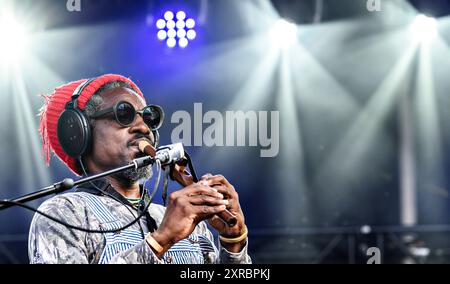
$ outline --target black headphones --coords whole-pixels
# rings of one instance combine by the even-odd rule
[[[91,78],[76,88],[72,96],[70,101],[66,104],[65,109],[61,114],[58,120],[57,131],[57,136],[60,144],[65,153],[74,158],[80,158],[87,153],[91,145],[91,128],[88,117],[83,110],[78,108],[78,98],[85,88],[97,78]],[[155,147],[157,147],[159,142],[159,132],[156,130],[152,130],[155,141]]]

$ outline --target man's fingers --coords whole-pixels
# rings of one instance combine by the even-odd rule
[[[198,205],[200,206],[194,206],[195,213],[199,215],[207,216],[208,215],[217,214],[225,210],[227,206],[223,205],[214,206]]]
[[[209,175],[203,180],[208,184],[206,185],[212,186],[222,184],[226,186],[231,188],[233,187],[223,175],[213,175],[215,176]]]
[[[232,199],[238,199],[238,195],[234,188],[229,188],[223,185],[218,185],[220,186],[214,186],[214,189],[225,196],[225,198]]]
[[[185,191],[185,194],[189,196],[202,195],[206,195],[222,199],[224,198],[223,194],[219,193],[216,189],[211,188],[211,187],[198,184],[196,184],[194,185]]]
[[[229,204],[229,201],[224,199],[211,197],[212,196],[202,195],[197,195],[189,198],[189,202],[194,205],[206,205],[210,206],[227,205]]]
[[[211,173],[208,173],[204,175],[200,178],[203,179],[207,179],[213,176]]]

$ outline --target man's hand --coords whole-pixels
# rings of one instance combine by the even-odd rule
[[[210,218],[214,215],[225,210],[227,205],[229,204],[229,200],[224,199],[224,195],[213,188],[200,183],[196,183],[174,192],[169,195],[169,200],[164,217],[160,226],[151,236],[165,249],[160,253],[158,253],[158,257],[162,256],[172,245],[179,241],[188,237],[193,231],[198,223],[203,220]]]
[[[236,216],[237,220],[237,225],[230,227],[216,216],[213,216],[209,221],[210,225],[214,227],[218,231],[221,236],[228,238],[235,238],[241,236],[244,231],[245,227],[245,219],[241,207],[239,203],[239,198],[237,193],[234,187],[228,181],[224,176],[220,175],[215,175],[207,174],[202,177],[199,183],[213,188],[223,195],[229,202],[226,207],[230,212]],[[226,249],[231,252],[240,252],[246,243],[245,238],[241,243],[232,244],[221,242],[222,246]]]

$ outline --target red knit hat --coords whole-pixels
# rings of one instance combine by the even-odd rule
[[[76,165],[76,159],[71,157],[65,153],[60,144],[57,135],[57,126],[59,117],[64,110],[67,102],[71,101],[73,93],[77,87],[87,81],[85,78],[56,88],[53,94],[48,96],[44,96],[45,100],[45,104],[42,111],[40,123],[40,132],[43,142],[43,152],[47,165],[49,164],[51,149],[76,175],[82,175]],[[115,81],[127,82],[143,99],[144,97],[138,86],[128,78],[119,75],[111,74],[107,74],[96,78],[84,89],[78,98],[78,109],[84,109],[87,102],[101,87],[110,82]]]

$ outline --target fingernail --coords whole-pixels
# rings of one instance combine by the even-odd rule
[[[223,200],[223,202],[225,205],[229,205],[229,201],[227,200]]]

